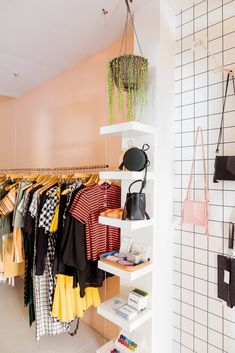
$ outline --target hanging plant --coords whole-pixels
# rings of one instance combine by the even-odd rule
[[[125,49],[127,46],[127,34],[128,20],[130,15],[132,25],[136,36],[140,51],[142,56],[139,56],[131,54],[126,54],[126,49],[124,54],[117,57],[108,62],[108,85],[109,107],[109,121],[111,124],[115,121],[114,117],[116,109],[120,112],[125,111],[127,120],[134,120],[137,108],[140,113],[143,113],[143,109],[146,102],[146,97],[148,77],[148,60],[143,57],[133,20],[128,2],[127,0],[127,18],[120,52],[122,51],[122,47],[125,39]]]

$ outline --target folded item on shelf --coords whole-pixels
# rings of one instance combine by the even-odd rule
[[[120,258],[115,256],[107,256],[107,258],[105,259],[115,262],[119,262],[120,260]]]
[[[136,265],[140,264],[141,263],[142,255],[141,253],[137,252],[135,252],[131,253],[133,252],[127,254],[127,261],[132,263]]]
[[[108,209],[100,213],[100,216],[115,218],[122,219],[123,212],[123,208],[119,208],[115,209]]]
[[[125,297],[121,296],[116,296],[112,298],[106,302],[106,305],[110,307],[111,309],[116,310],[117,310],[122,307],[127,303],[127,299]]]
[[[117,314],[127,320],[132,320],[138,313],[138,311],[132,307],[127,304],[121,307],[117,310]]]
[[[135,265],[131,262],[125,260],[121,260],[118,262],[120,265],[127,266],[133,266]]]

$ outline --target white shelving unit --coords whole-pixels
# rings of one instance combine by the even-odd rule
[[[144,172],[139,172],[121,171],[103,171],[105,172],[100,172],[100,179],[105,180],[103,179],[118,180],[124,180],[128,181],[128,180],[132,181],[140,179],[143,179],[144,175]],[[148,172],[147,176],[147,180],[154,180],[154,173],[152,172]]]
[[[129,221],[131,220],[123,220],[116,218],[107,217],[103,216],[100,216],[99,219],[99,223],[105,225],[116,227],[126,231],[131,232],[135,230],[141,229],[152,226],[153,224],[153,219],[147,220]]]
[[[154,184],[153,182],[155,177],[153,170],[152,172],[154,158],[153,158],[156,128],[136,121],[100,127],[100,135],[116,135],[122,137],[122,148],[127,148],[131,138],[133,142],[133,145],[141,148],[144,143],[148,143],[151,147],[150,151],[148,155],[150,159],[150,167],[147,176],[147,185],[146,194],[148,207],[153,204]],[[153,264],[151,263],[147,266],[130,272],[118,267],[114,266],[110,263],[99,261],[98,266],[99,268],[120,278],[120,294],[126,297],[129,291],[136,287],[149,292],[151,298],[153,283]],[[115,313],[117,312],[104,302],[97,309],[98,314],[122,328],[130,332],[135,331],[144,337],[147,343],[144,349],[148,352],[152,351],[151,345],[152,339],[152,310],[150,307],[141,312],[132,320],[126,320]],[[99,223],[109,226],[120,228],[121,232],[121,236],[127,236],[139,242],[152,247],[153,241],[153,232],[154,218],[147,220],[132,221],[100,216]],[[124,202],[128,188],[131,182],[139,179],[143,180],[144,172],[116,171],[106,171],[100,172],[100,179],[121,180],[122,202]],[[147,210],[151,215],[151,210]]]
[[[148,320],[151,318],[152,314],[152,309],[148,308],[137,314],[135,318],[131,320],[127,320],[116,314],[116,312],[104,303],[102,303],[97,309],[98,314],[99,314],[120,327],[128,331],[129,332],[131,332],[135,330],[142,325]]]
[[[117,276],[127,281],[131,282],[144,276],[152,272],[153,267],[151,263],[147,266],[137,270],[133,271],[126,271],[120,268],[113,266],[110,264],[100,261],[98,263],[98,268],[103,270],[107,272]]]
[[[142,136],[145,134],[149,135],[153,135],[155,132],[155,127],[153,126],[148,125],[135,121],[130,121],[132,122],[128,122],[117,124],[100,127],[100,134],[103,135],[119,135],[123,137],[133,138],[134,137]]]

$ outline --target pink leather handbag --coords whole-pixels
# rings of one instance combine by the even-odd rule
[[[203,131],[201,127],[198,127],[196,135],[196,140],[194,148],[194,153],[192,163],[190,178],[186,198],[184,202],[183,210],[182,215],[182,224],[192,224],[206,227],[205,229],[205,233],[208,234],[208,208],[209,204],[208,193],[208,183],[206,171],[205,150],[204,144]],[[192,184],[193,177],[195,165],[196,151],[198,142],[199,134],[201,135],[202,153],[203,163],[204,185],[204,191],[205,201],[196,201],[191,198]]]

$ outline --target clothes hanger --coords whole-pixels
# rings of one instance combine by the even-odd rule
[[[0,175],[0,183],[4,182],[6,179],[6,175]]]
[[[74,176],[77,174],[73,174],[71,175],[62,175],[62,179],[66,180],[69,184],[70,181],[72,183],[64,190],[63,191],[61,194],[62,195],[67,195],[69,193],[70,189],[70,185],[74,184],[73,183],[73,181],[77,181],[79,179]]]
[[[92,174],[89,180],[83,184],[86,186],[88,186],[94,183],[97,177],[97,174]]]
[[[20,179],[16,180],[16,182],[12,184],[5,187],[5,190],[8,191],[9,191],[18,185],[22,179],[23,178],[18,178]]]
[[[39,193],[41,196],[43,192],[49,189],[56,184],[57,184],[60,179],[58,176],[59,175],[51,175],[51,176],[48,182],[44,187],[40,189]]]
[[[102,184],[106,183],[110,185],[112,184],[112,181],[109,179],[100,179],[98,183],[98,185],[102,185]]]
[[[35,183],[30,187],[28,188],[27,192],[30,192],[37,187],[44,184],[43,183],[47,178],[48,180],[48,175],[39,175],[37,179],[36,177],[36,183]]]

